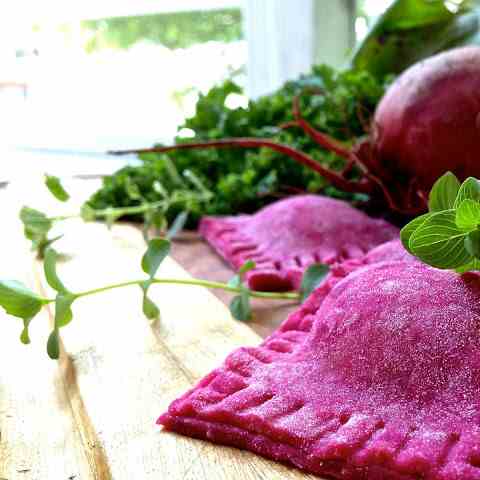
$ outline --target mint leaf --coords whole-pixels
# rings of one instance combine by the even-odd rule
[[[300,289],[300,295],[302,304],[307,298],[318,286],[325,278],[329,271],[329,266],[325,264],[316,263],[309,266],[303,275],[302,281]]]
[[[52,195],[58,200],[64,202],[69,200],[70,196],[67,191],[63,187],[59,178],[55,176],[52,176],[45,174],[45,184]]]
[[[55,360],[59,358],[60,353],[59,336],[57,327],[51,333],[48,339],[47,344],[47,352],[50,358]]]
[[[464,199],[460,204],[456,210],[456,224],[459,229],[466,231],[471,231],[477,228],[478,225],[480,225],[480,203],[476,201],[469,199]]]
[[[0,306],[5,310],[7,314],[26,320],[32,319],[40,310],[46,301],[21,283],[15,280],[2,280],[0,283]]]
[[[236,320],[243,321],[247,321],[251,319],[252,315],[250,303],[250,297],[248,289],[244,289],[239,295],[234,297],[231,302],[229,307],[232,315]]]
[[[458,208],[464,200],[468,199],[476,201],[480,201],[480,185],[477,179],[472,177],[468,177],[462,184],[458,192],[453,208]]]
[[[55,300],[55,325],[57,329],[64,326],[71,322],[73,315],[71,308],[71,306],[76,297],[72,294],[64,294],[60,293],[62,294],[58,294]]]
[[[67,292],[67,290],[59,278],[56,271],[56,264],[58,256],[56,250],[49,248],[45,251],[44,260],[44,272],[47,282],[51,288],[58,292]]]
[[[165,237],[169,240],[173,239],[185,226],[188,219],[188,211],[181,211],[176,217],[168,231]]]
[[[152,278],[154,277],[160,265],[169,253],[170,251],[170,242],[167,240],[159,238],[156,238],[149,241],[148,244],[147,250],[144,255],[141,262],[142,269],[146,273]]]
[[[410,248],[409,243],[411,237],[418,227],[419,228],[433,213],[427,213],[418,217],[411,221],[401,229],[400,234],[400,238],[402,243],[404,247],[409,253],[413,254]]]
[[[455,222],[455,210],[453,209],[435,213],[427,218],[423,224],[416,229],[410,238],[409,246],[413,254],[420,258],[424,262],[435,267],[445,269],[453,269],[461,266],[473,259],[466,249],[464,243],[467,234],[458,228]]]
[[[460,182],[452,172],[446,172],[443,176],[438,179],[433,186],[430,192],[429,199],[429,208],[430,212],[436,212],[451,209],[453,208],[460,186]]]

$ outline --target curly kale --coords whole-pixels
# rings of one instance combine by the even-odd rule
[[[96,209],[131,206],[158,201],[167,192],[171,194],[181,187],[186,173],[192,172],[213,194],[209,201],[196,202],[193,196],[186,205],[176,202],[166,214],[169,223],[182,211],[189,210],[188,225],[193,229],[202,215],[245,213],[253,212],[280,197],[296,192],[322,192],[326,195],[353,200],[359,196],[341,192],[330,186],[322,177],[285,156],[264,148],[258,150],[231,148],[216,150],[185,150],[164,154],[151,153],[140,155],[142,165],[126,167],[103,179],[103,186],[88,202],[89,206]],[[207,94],[201,95],[196,106],[196,113],[181,126],[194,132],[193,138],[175,138],[176,143],[201,141],[232,137],[256,137],[271,138],[294,147],[310,155],[321,163],[335,169],[341,169],[345,162],[335,155],[323,150],[297,127],[288,127],[288,122],[293,120],[292,103],[295,96],[300,95],[302,114],[313,126],[337,139],[350,143],[363,136],[376,106],[383,94],[390,79],[380,81],[366,71],[351,70],[339,72],[323,65],[315,67],[311,73],[295,81],[289,81],[276,92],[249,103],[247,108],[229,109],[225,104],[230,94],[242,94],[242,89],[232,81],[226,81],[223,85],[212,88]]]

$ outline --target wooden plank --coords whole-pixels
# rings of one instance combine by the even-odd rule
[[[20,479],[75,479],[92,478],[91,473],[96,461],[87,455],[74,417],[69,399],[65,393],[63,376],[59,375],[58,366],[45,356],[45,346],[49,330],[47,311],[39,315],[31,325],[32,344],[28,346],[20,344],[21,321],[6,315],[1,308],[0,319],[2,327],[0,338],[0,439],[0,479]],[[5,207],[2,212],[2,246],[0,253],[1,277],[19,279],[32,288],[34,284],[30,253],[23,237],[17,215],[19,202],[4,190],[0,190],[0,198]]]
[[[167,408],[168,404],[201,377],[219,364],[229,351],[241,345],[255,345],[261,340],[248,326],[232,320],[225,306],[202,287],[153,286],[151,293],[162,309],[162,322],[152,327],[143,317],[140,310],[141,289],[131,288],[82,299],[74,307],[75,320],[61,332],[66,352],[59,363],[63,371],[70,371],[71,389],[80,399],[89,423],[93,429],[108,466],[108,478],[121,479],[141,478],[206,479],[242,478],[249,479],[296,479],[311,478],[297,471],[246,452],[161,432],[154,424],[156,417]],[[78,225],[78,234],[72,225],[71,233],[58,246],[60,250],[72,254],[72,259],[60,267],[61,277],[70,289],[80,290],[142,276],[139,265],[144,246],[138,230],[127,226],[114,227],[110,233],[101,224]],[[188,274],[171,260],[167,260],[159,275],[188,279]]]

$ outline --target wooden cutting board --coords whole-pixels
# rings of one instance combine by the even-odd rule
[[[52,312],[47,309],[31,323],[32,345],[24,346],[18,340],[21,329],[20,320],[0,314],[2,329],[0,337],[0,480],[159,479],[304,479],[313,477],[246,452],[163,432],[155,423],[156,418],[167,408],[168,404],[221,362],[230,351],[242,345],[256,345],[262,340],[250,326],[234,321],[223,303],[204,288],[157,285],[151,289],[151,297],[161,306],[162,320],[153,326],[141,314],[141,290],[132,287],[81,299],[74,304],[74,321],[62,330],[62,353],[57,363],[46,356],[45,344],[53,323]],[[78,291],[130,279],[142,278],[140,259],[145,247],[139,231],[128,225],[116,226],[110,232],[102,225],[72,221],[56,248],[70,258],[59,266],[60,276],[69,289]],[[21,200],[38,209],[51,202],[31,186],[24,185],[1,194],[4,224],[0,254],[1,277],[19,279],[46,295],[50,294],[44,281],[41,266],[33,260],[22,234],[17,215]],[[158,275],[173,278],[188,278],[189,274],[172,259],[167,259]],[[273,326],[267,326],[260,330],[268,334]]]

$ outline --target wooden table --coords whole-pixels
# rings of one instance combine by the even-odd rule
[[[61,359],[57,362],[50,360],[45,351],[46,340],[52,327],[52,312],[47,309],[31,323],[32,345],[24,346],[18,340],[22,321],[1,313],[2,331],[0,341],[0,480],[159,479],[296,479],[314,478],[245,451],[215,445],[165,432],[155,425],[155,418],[167,408],[169,403],[217,365],[234,348],[244,345],[255,345],[275,328],[292,306],[281,304],[255,304],[255,319],[250,325],[234,321],[222,301],[202,287],[152,286],[151,295],[161,307],[162,320],[154,326],[144,319],[140,308],[141,290],[134,288],[114,291],[79,300],[74,306],[74,321],[61,331]],[[60,275],[67,287],[76,291],[119,281],[138,278],[141,274],[139,265],[144,246],[139,230],[129,225],[115,226],[110,232],[102,225],[72,221],[65,230],[66,235],[55,247],[70,258],[59,266]],[[50,208],[58,214],[65,208],[47,197],[38,183],[18,186],[1,192],[3,229],[0,253],[1,278],[17,278],[43,294],[50,294],[43,277],[41,267],[33,258],[23,237],[17,215],[22,202],[37,208]],[[189,275],[178,263],[182,263],[190,272],[205,278],[227,279],[232,273],[198,237],[175,243],[172,259],[167,259],[158,275],[188,279]],[[92,189],[81,186],[77,202]]]

